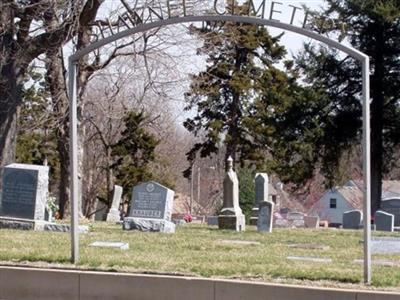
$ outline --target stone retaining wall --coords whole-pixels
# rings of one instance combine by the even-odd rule
[[[205,279],[184,277],[101,272],[58,270],[11,267],[0,267],[0,299],[53,299],[61,300],[88,299],[105,300],[118,299],[153,300],[159,299],[166,300],[245,300],[338,300],[389,300],[400,299],[400,293],[391,293],[370,291],[348,290],[317,288],[237,281]]]

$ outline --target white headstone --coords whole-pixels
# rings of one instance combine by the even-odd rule
[[[120,221],[120,213],[119,208],[122,196],[123,190],[123,189],[121,186],[115,185],[114,188],[113,196],[112,205],[106,219],[107,222],[116,222]]]

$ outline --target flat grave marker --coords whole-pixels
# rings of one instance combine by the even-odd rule
[[[300,256],[288,256],[286,257],[288,260],[301,261],[313,262],[324,263],[331,263],[332,261],[332,259],[330,258],[316,257]]]
[[[242,246],[255,245],[261,245],[261,243],[256,241],[237,240],[219,240],[217,241],[219,244],[228,245]]]
[[[129,243],[119,242],[101,241],[95,241],[88,245],[92,247],[111,248],[115,248],[123,250],[128,250],[129,248]]]

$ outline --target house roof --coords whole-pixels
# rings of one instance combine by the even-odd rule
[[[400,180],[383,180],[382,183],[382,198],[396,197],[400,197]],[[361,180],[349,180],[345,185],[345,186],[349,186],[356,185],[361,191],[363,188],[363,181]]]
[[[336,187],[337,191],[341,193],[342,195],[351,205],[357,209],[361,209],[363,206],[363,180],[350,180],[342,187]],[[384,180],[382,183],[382,199],[394,197],[400,197],[400,180]]]
[[[268,194],[271,195],[276,195],[278,194],[276,189],[275,188],[273,184],[269,183],[268,186]]]
[[[383,181],[382,194],[382,198],[396,197],[400,197],[400,180],[393,180],[391,181]]]
[[[352,186],[342,186],[344,187],[339,187],[336,189],[338,193],[340,193],[347,202],[356,209],[360,209],[361,210],[363,206],[363,196],[362,189],[361,191],[358,187]]]

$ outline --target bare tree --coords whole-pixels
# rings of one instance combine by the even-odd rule
[[[22,92],[23,84],[28,68],[32,61],[50,49],[57,49],[66,42],[71,39],[76,28],[80,17],[85,15],[96,9],[103,1],[99,0],[83,1],[71,1],[66,5],[65,1],[53,0],[37,1],[39,0],[23,1],[2,0],[0,4],[0,108],[0,167],[13,161],[15,154],[17,127],[17,121],[20,107],[22,103]],[[60,21],[56,24],[51,21],[56,17]]]

